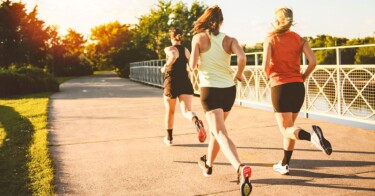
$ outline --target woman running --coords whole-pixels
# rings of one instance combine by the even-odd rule
[[[198,133],[198,137],[199,141],[203,143],[206,138],[206,133],[202,122],[195,113],[191,111],[192,104],[192,100],[194,92],[191,82],[188,76],[188,63],[190,56],[189,50],[182,46],[181,43],[183,35],[181,30],[177,29],[171,29],[169,32],[171,40],[172,46],[167,47],[165,48],[166,58],[167,59],[165,64],[161,70],[165,74],[164,85],[164,104],[166,109],[165,118],[165,123],[167,134],[164,138],[164,142],[169,146],[173,144],[173,133],[174,117],[176,102],[176,98],[178,98],[183,116],[194,123]]]
[[[315,125],[312,126],[312,131],[308,132],[301,128],[294,125],[299,112],[304,102],[305,92],[304,82],[312,72],[316,65],[316,60],[313,52],[309,44],[305,39],[300,37],[297,33],[290,31],[290,28],[293,24],[293,13],[291,9],[287,8],[280,8],[275,11],[275,30],[271,32],[264,42],[263,61],[264,72],[271,81],[271,97],[277,123],[283,136],[284,157],[281,161],[273,166],[274,170],[282,174],[289,174],[289,164],[295,145],[295,140],[302,140],[311,141],[311,143],[326,154],[329,155],[333,152],[330,142],[324,138],[323,133],[320,127]],[[300,69],[300,56],[303,51],[308,60],[308,66],[302,75]]]
[[[192,69],[198,68],[200,84],[200,98],[209,127],[210,137],[207,155],[201,156],[198,162],[206,177],[212,175],[213,163],[219,152],[221,150],[237,172],[241,195],[249,195],[252,189],[250,181],[251,171],[251,167],[242,165],[236,149],[235,145],[228,135],[227,129],[225,125],[225,121],[235,101],[236,91],[234,80],[230,66],[230,58],[233,53],[237,55],[238,67],[235,78],[240,81],[244,80],[243,76],[246,60],[244,52],[236,39],[228,36],[220,31],[223,20],[222,10],[216,5],[205,10],[202,16],[195,22],[193,30],[195,34],[192,41],[192,56],[190,60],[190,65]],[[197,64],[200,59],[199,66]]]

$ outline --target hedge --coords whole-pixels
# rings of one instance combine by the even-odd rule
[[[59,84],[57,80],[50,74],[45,72],[41,69],[32,67],[20,67],[22,68],[4,69],[0,69],[0,97],[6,97],[10,96],[27,94],[31,93],[48,92],[46,91],[53,92],[59,92]]]

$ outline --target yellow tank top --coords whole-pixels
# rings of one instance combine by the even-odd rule
[[[225,88],[230,87],[235,85],[234,80],[233,72],[230,66],[230,61],[231,55],[226,52],[223,48],[222,45],[225,35],[224,33],[220,33],[217,35],[210,34],[210,41],[211,45],[209,50],[205,52],[200,54],[200,62],[198,67],[199,73],[200,87],[210,87]]]

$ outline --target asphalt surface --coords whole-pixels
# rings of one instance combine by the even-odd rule
[[[213,176],[205,178],[197,164],[198,158],[207,152],[207,142],[199,143],[193,124],[187,120],[176,109],[174,132],[174,146],[168,147],[162,142],[165,134],[164,121],[164,108],[161,89],[120,78],[111,73],[73,79],[61,85],[61,91],[52,96],[49,110],[50,132],[49,137],[50,149],[56,170],[56,195],[239,195],[239,187],[236,183],[236,172],[221,152],[213,166]],[[309,142],[298,141],[290,165],[290,176],[281,175],[272,170],[272,164],[278,162],[283,156],[282,139],[272,112],[238,106],[234,106],[226,123],[231,138],[236,145],[242,162],[251,166],[253,171],[251,181],[253,185],[252,195],[375,195],[375,131],[340,125],[327,122],[301,118],[297,119],[297,125],[309,130],[314,123],[322,128],[326,137],[333,145],[333,155],[328,156],[311,146]],[[198,97],[193,98],[193,109],[206,125],[201,105]]]

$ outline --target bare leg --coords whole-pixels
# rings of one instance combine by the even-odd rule
[[[197,115],[193,112],[192,111],[192,101],[193,95],[183,94],[178,97],[180,104],[181,111],[184,117],[188,119],[188,120],[192,120],[193,117]]]
[[[214,133],[210,132],[210,139],[208,147],[208,152],[207,157],[208,163],[206,163],[207,165],[211,167],[212,166],[214,161],[215,161],[218,154],[220,150],[220,146],[213,134]],[[224,121],[225,121],[229,114],[229,112],[224,112]]]
[[[166,129],[173,129],[174,121],[174,115],[175,111],[176,99],[172,99],[168,97],[164,96],[164,104],[166,109],[165,118],[165,123]]]
[[[293,113],[275,113],[275,115],[280,131],[282,134],[284,138],[284,146],[283,144],[284,149],[289,151],[294,149],[295,141],[296,138],[297,140],[295,133],[298,135],[300,128],[294,126],[294,124]]]
[[[285,138],[284,139],[284,144],[283,146],[284,150],[290,151],[294,150],[295,146],[295,141],[296,141],[295,139]],[[293,124],[292,123],[293,127],[295,122],[298,115],[298,113],[292,113],[292,122]],[[290,129],[293,130],[291,131],[296,130],[296,134],[293,135],[295,136],[297,140],[298,138],[298,134],[301,129],[295,128]]]
[[[294,113],[288,112],[290,113],[275,113],[275,115],[280,131],[282,134],[284,138],[284,146],[283,144],[284,149],[289,151],[294,149],[295,144],[295,140],[299,140],[298,135],[302,128],[294,126],[294,122],[295,122],[298,116],[298,113]]]
[[[207,162],[212,165],[213,161],[216,157],[220,148],[223,153],[230,162],[236,171],[239,167],[241,163],[237,152],[236,147],[232,141],[229,137],[225,125],[225,119],[229,113],[225,117],[225,115],[222,109],[216,109],[205,113],[211,135],[208,150],[208,157]],[[214,138],[215,139],[211,139],[213,134]]]

